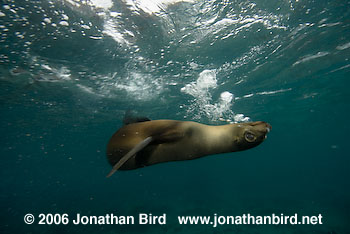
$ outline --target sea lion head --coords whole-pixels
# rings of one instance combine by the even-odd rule
[[[253,122],[241,123],[235,124],[235,144],[238,148],[238,150],[243,150],[247,149],[252,148],[260,144],[266,139],[267,135],[267,133],[272,129],[271,125],[265,122],[261,121],[256,121],[258,122]]]

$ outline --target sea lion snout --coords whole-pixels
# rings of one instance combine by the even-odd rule
[[[270,131],[272,128],[272,126],[268,123],[261,121],[257,121],[255,122],[251,122],[250,125],[253,126],[261,126],[265,127],[269,129],[268,131]]]
[[[272,127],[270,124],[262,121],[258,121],[249,123],[247,123],[251,126],[257,131],[260,131],[265,133],[265,134],[271,131]]]
[[[255,122],[251,122],[238,124],[242,127],[243,132],[242,130],[241,134],[243,140],[241,144],[245,145],[244,147],[248,146],[253,147],[259,144],[264,141],[267,137],[267,135],[270,131],[272,129],[271,125],[265,122],[261,121],[257,121]]]

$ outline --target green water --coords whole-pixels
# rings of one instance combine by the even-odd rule
[[[0,233],[299,233],[349,233],[350,207],[350,164],[348,147],[350,86],[350,1],[344,1],[222,1],[92,1],[80,2],[75,0],[29,1],[13,1],[3,0],[0,9],[0,94],[1,154]],[[152,119],[190,120],[213,125],[226,124],[230,121],[261,120],[272,124],[272,130],[263,144],[250,150],[213,156],[191,161],[166,163],[135,170],[118,172],[108,179],[104,178],[111,168],[106,159],[105,148],[110,137],[121,125],[126,110],[133,110]],[[215,228],[210,225],[179,225],[177,219],[179,215],[236,216],[249,213],[255,215],[268,215],[272,214],[322,216],[323,225],[220,225]],[[71,219],[78,213],[85,215],[131,215],[137,217],[138,213],[167,214],[167,224],[161,225],[38,225],[39,213],[68,214]],[[23,218],[29,212],[37,218],[32,225],[25,224]]]

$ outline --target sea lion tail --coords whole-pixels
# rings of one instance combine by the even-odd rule
[[[128,160],[134,155],[147,146],[153,139],[152,137],[148,137],[139,143],[131,150],[124,156],[114,165],[112,169],[106,177],[108,178],[112,175]]]

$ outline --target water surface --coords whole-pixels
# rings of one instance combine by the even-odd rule
[[[295,0],[275,2],[261,0],[253,1],[174,1],[90,0],[12,1],[6,0],[0,4],[0,59],[1,189],[1,233],[53,233],[74,232],[97,233],[311,233],[349,233],[350,184],[349,179],[350,166],[348,144],[349,120],[350,26],[350,1],[321,1]],[[152,119],[191,120],[207,124],[218,125],[233,122],[264,120],[274,127],[263,145],[248,151],[213,156],[192,161],[161,164],[137,170],[118,172],[109,179],[104,178],[110,169],[105,156],[105,146],[110,136],[121,126],[125,111],[130,109]],[[24,214],[57,213],[103,215],[110,213],[122,215],[136,215],[141,212],[159,215],[166,213],[168,217],[167,225],[96,225],[76,226],[23,224]],[[214,228],[204,225],[182,226],[177,223],[177,215],[240,215],[247,212],[256,215],[284,214],[323,215],[323,225],[238,225],[224,225]]]

